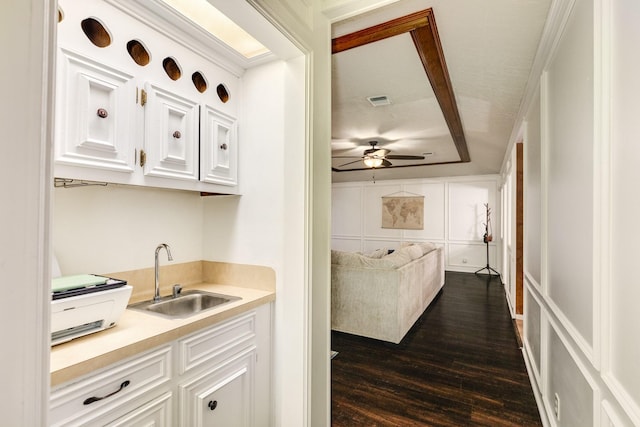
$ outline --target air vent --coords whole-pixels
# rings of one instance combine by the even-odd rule
[[[376,107],[385,105],[389,105],[391,102],[387,96],[383,95],[379,96],[375,96],[367,97],[367,100],[370,102],[372,106]]]

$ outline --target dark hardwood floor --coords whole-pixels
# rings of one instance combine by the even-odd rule
[[[332,331],[332,349],[340,353],[332,360],[332,423],[334,427],[347,426],[542,426],[539,415],[500,280],[472,274],[447,272],[445,287],[399,345]]]

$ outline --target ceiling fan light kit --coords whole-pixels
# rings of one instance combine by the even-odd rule
[[[383,162],[383,158],[373,157],[365,157],[364,160],[364,164],[369,167],[374,168],[381,166]]]
[[[371,148],[365,149],[362,156],[339,156],[338,158],[348,157],[357,158],[360,160],[352,161],[339,166],[340,168],[360,161],[361,159],[368,168],[391,167],[392,163],[388,160],[424,160],[425,156],[415,155],[395,155],[389,154],[391,150],[377,147],[378,141],[369,141]]]

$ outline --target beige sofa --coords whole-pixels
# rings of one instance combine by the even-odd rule
[[[404,247],[388,255],[383,250],[366,255],[332,250],[331,292],[332,314],[332,329],[339,331],[396,343],[399,343],[444,285],[444,259],[443,250],[429,243],[422,243]]]

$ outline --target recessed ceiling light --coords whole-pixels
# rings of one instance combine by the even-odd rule
[[[388,105],[392,102],[390,100],[386,95],[381,95],[377,96],[373,96],[367,97],[367,100],[375,107],[379,106]]]
[[[230,47],[249,59],[269,52],[269,50],[206,0],[162,0],[167,4],[204,29]]]

